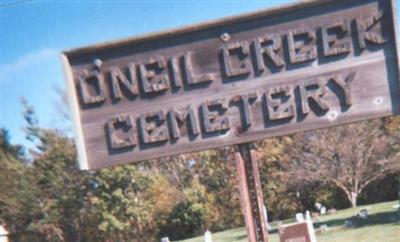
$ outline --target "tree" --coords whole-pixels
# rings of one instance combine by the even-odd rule
[[[20,145],[12,145],[10,142],[10,135],[8,130],[4,128],[0,128],[0,144],[2,151],[11,155],[14,156],[14,157],[22,160],[23,154],[24,154],[24,150],[22,146]]]
[[[396,146],[398,140],[393,136],[387,135],[384,128],[382,119],[364,122],[317,131],[297,134],[293,143],[288,148],[288,152],[292,152],[292,158],[285,168],[291,178],[291,186],[303,186],[308,183],[318,181],[330,182],[342,190],[353,207],[357,206],[357,199],[363,190],[372,182],[382,178],[389,174],[400,171],[400,154]]]
[[[240,207],[240,196],[238,186],[238,177],[234,157],[234,153],[232,148],[227,147],[227,148],[214,149],[197,153],[194,157],[195,162],[193,166],[193,177],[198,177],[199,181],[205,186],[207,192],[215,196],[215,199],[213,205],[214,209],[214,213],[211,217],[213,221],[209,221],[210,227],[207,228],[215,231],[224,230],[243,225],[243,216]]]
[[[80,173],[76,165],[76,154],[74,144],[72,140],[56,131],[37,128],[34,134],[37,139],[41,141],[36,145],[40,151],[36,153],[30,169],[35,178],[33,186],[40,191],[35,202],[38,207],[36,212],[37,216],[32,221],[30,225],[30,229],[43,235],[46,241],[81,241],[80,229],[81,229],[80,213],[83,206],[83,201],[84,193],[87,189],[84,185],[87,179],[85,174]]]
[[[206,229],[210,229],[211,224],[209,222],[216,218],[214,217],[215,213],[213,204],[215,199],[214,195],[207,193],[206,188],[201,184],[197,178],[194,178],[190,187],[185,190],[185,200],[177,204],[166,221],[165,226],[160,230],[160,235],[166,235],[173,240],[179,240],[184,239],[202,234]]]
[[[102,169],[95,173],[91,179],[91,188],[88,194],[86,194],[89,209],[86,214],[86,222],[83,224],[88,224],[85,235],[87,236],[85,241],[103,241],[107,242],[116,241],[154,241],[154,231],[155,223],[152,216],[154,207],[151,200],[146,197],[146,193],[153,184],[153,178],[147,174],[139,170],[137,166],[131,165],[125,165],[112,168]]]
[[[163,174],[159,174],[154,176],[153,182],[146,192],[146,196],[145,200],[150,202],[153,205],[152,208],[153,213],[152,216],[155,222],[155,228],[154,232],[160,235],[160,237],[164,237],[166,235],[159,232],[167,225],[167,220],[169,216],[173,210],[180,202],[184,201],[184,194],[175,186],[169,181],[169,177]]]
[[[237,173],[235,164],[233,160],[233,152],[231,148],[221,148],[211,150],[175,156],[167,157],[142,163],[141,166],[152,171],[152,175],[161,175],[168,178],[170,187],[175,187],[175,196],[170,202],[174,200],[180,202],[179,209],[185,210],[190,209],[187,196],[188,191],[198,189],[197,183],[204,187],[206,192],[215,196],[212,203],[207,205],[212,213],[207,219],[206,228],[215,231],[223,230],[239,226],[243,224],[242,214],[240,208],[239,192],[237,185]],[[162,229],[167,222],[166,219],[161,225]],[[177,215],[178,208],[175,208],[173,212]],[[159,195],[162,201],[164,195]],[[201,203],[206,200],[202,200],[195,203]],[[165,189],[167,192],[171,189]]]
[[[25,187],[34,195],[21,197],[18,203],[20,204],[29,203],[25,210],[21,210],[21,216],[27,221],[23,223],[15,223],[19,226],[13,239],[17,241],[81,241],[80,231],[82,223],[80,214],[83,209],[83,195],[87,189],[85,187],[87,176],[79,172],[76,165],[76,153],[73,141],[62,133],[55,130],[41,128],[38,124],[33,107],[29,105],[25,99],[21,99],[24,107],[23,114],[28,124],[25,130],[28,139],[34,143],[34,147],[31,151],[30,162],[23,165],[20,170],[26,172],[23,174],[15,174],[19,179],[28,181],[30,183]]]
[[[385,130],[386,130],[388,134],[393,135],[399,139],[400,133],[400,116],[392,116],[384,119],[385,123]],[[397,175],[398,185],[398,198],[400,202],[400,174]],[[400,142],[398,142],[396,143],[397,147],[395,148],[399,149],[400,143]]]
[[[28,215],[35,215],[32,212],[36,206],[35,202],[37,191],[32,185],[33,181],[33,177],[29,171],[28,167],[24,163],[24,161],[20,159],[19,155],[21,147],[10,144],[9,139],[9,134],[5,129],[1,129],[0,143],[1,141],[0,151],[0,224],[5,225],[10,234],[11,239],[17,241],[25,241],[21,239],[26,233],[26,229],[32,219]],[[33,238],[29,241],[35,241]]]
[[[268,210],[268,218],[273,220],[280,219],[284,219],[290,217],[300,210],[300,204],[297,196],[296,190],[292,190],[288,189],[288,185],[290,178],[287,173],[283,169],[287,163],[290,157],[290,153],[287,152],[286,147],[291,145],[293,141],[291,136],[284,136],[286,137],[270,138],[257,143],[257,150],[259,154],[260,176],[263,190],[264,202]]]

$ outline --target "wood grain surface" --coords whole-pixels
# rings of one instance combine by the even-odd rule
[[[307,130],[322,128],[399,113],[399,63],[394,16],[394,2],[387,0],[370,0],[338,1],[325,0],[293,4],[283,7],[215,21],[151,35],[65,51],[62,55],[74,121],[81,169],[92,169],[247,142]]]

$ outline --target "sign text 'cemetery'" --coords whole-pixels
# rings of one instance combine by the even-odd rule
[[[371,118],[399,113],[399,69],[391,2],[380,0],[369,1],[332,1],[303,3],[300,9],[296,5],[208,23],[148,36],[68,51],[63,56],[76,120],[81,168],[88,169],[229,145],[306,130],[325,127]]]

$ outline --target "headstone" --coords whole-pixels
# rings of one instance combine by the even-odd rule
[[[312,221],[310,212],[308,209],[306,212],[306,221]]]
[[[207,230],[204,235],[205,242],[212,242],[211,232]]]
[[[9,234],[7,230],[1,225],[0,226],[0,242],[6,242],[10,241],[8,239],[8,234]]]
[[[297,222],[304,222],[304,217],[303,213],[296,213],[295,217]]]
[[[360,210],[359,214],[358,214],[360,218],[365,219],[369,218],[368,217],[368,210],[367,209],[364,209]]]
[[[268,231],[269,230],[271,230],[271,228],[268,222],[268,216],[267,209],[265,205],[263,205],[264,209],[264,216]]]
[[[322,206],[322,204],[317,202],[316,204],[315,202],[315,208],[318,210],[320,210]]]
[[[328,209],[327,213],[330,215],[336,214],[337,210],[334,208],[330,208],[332,209]]]
[[[163,237],[162,239],[161,237],[161,242],[170,242],[169,238],[167,237]]]
[[[326,207],[324,206],[323,205],[320,209],[320,214],[322,215],[326,214]]]
[[[353,227],[353,224],[351,220],[345,220],[344,226],[348,228]]]
[[[322,224],[319,228],[320,232],[326,232],[330,229],[328,229],[328,225],[326,224]]]
[[[312,212],[311,214],[312,218],[318,218],[319,217],[319,213],[317,212]]]
[[[279,229],[279,234],[280,242],[316,242],[316,239],[314,231],[312,225],[312,223],[308,222],[302,222],[300,223],[296,223],[292,224],[284,225],[280,228]]]
[[[399,188],[398,194],[399,200],[398,208],[400,211],[400,185]]]

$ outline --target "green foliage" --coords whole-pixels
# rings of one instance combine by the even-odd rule
[[[184,200],[184,195],[174,186],[169,181],[167,176],[161,175],[159,174],[155,176],[153,181],[151,185],[147,190],[145,199],[152,204],[152,217],[155,221],[155,225],[154,234],[159,234],[161,229],[167,226],[167,220],[170,215],[172,211],[177,205],[179,203]]]
[[[142,235],[141,241],[151,241],[152,238],[147,237],[154,228],[154,223],[152,215],[153,204],[146,197],[145,193],[152,184],[152,178],[140,172],[136,166],[126,165],[107,169],[103,169],[93,176],[91,181],[92,187],[91,191],[87,195],[90,210],[87,212],[90,214],[89,221],[92,227],[91,231],[98,231],[95,235],[91,233],[91,239],[95,238],[99,241],[105,239],[112,241],[133,241],[128,238],[135,238]]]
[[[167,236],[172,240],[180,239],[203,234],[206,229],[214,232],[244,225],[240,206],[237,174],[233,151],[230,147],[148,161],[139,164],[114,167],[91,172],[80,172],[76,165],[76,153],[73,141],[63,133],[55,130],[44,129],[39,126],[33,108],[24,100],[24,116],[28,124],[25,130],[29,139],[36,147],[30,151],[31,161],[23,157],[23,147],[10,144],[8,130],[0,129],[0,201],[0,223],[5,225],[10,232],[12,241],[28,242],[63,241],[136,242],[158,241],[160,237]],[[290,148],[295,141],[295,135],[286,137],[270,139],[257,143],[263,192],[270,220],[285,219],[300,211],[313,208],[315,202],[320,202],[329,207],[341,208],[347,206],[344,193],[331,184],[319,182],[298,186],[294,188],[288,185],[293,179],[285,169],[290,164],[292,151]],[[377,194],[382,200],[393,199],[398,189],[398,183],[395,179],[398,174],[391,174],[382,180],[371,183],[364,191],[360,201],[366,203],[376,200]],[[386,119],[381,128],[396,141],[400,132],[398,119]],[[392,142],[390,147],[393,154],[400,149],[399,142]]]
[[[290,178],[283,170],[282,165],[286,163],[289,158],[288,153],[284,151],[289,143],[290,145],[292,141],[291,137],[285,137],[281,138],[277,138],[269,139],[259,143],[257,149],[260,154],[260,171],[264,200],[267,206],[269,220],[284,219],[292,216],[301,209],[298,197],[296,192],[288,189],[287,185]]]
[[[0,128],[0,144],[2,152],[8,153],[10,155],[16,158],[17,158],[21,159],[24,153],[24,150],[22,146],[20,145],[12,145],[10,142],[10,135],[8,130],[4,128]]]
[[[239,191],[237,187],[238,182],[237,177],[237,172],[233,155],[234,151],[228,148],[226,149],[211,150],[199,153],[192,171],[195,173],[199,180],[205,187],[208,193],[213,194],[215,197],[213,205],[215,207],[213,217],[212,215],[213,220],[208,227],[214,231],[218,231],[223,229],[232,228],[243,225],[243,216],[240,207]]]
[[[41,234],[45,237],[46,241],[71,241],[79,239],[79,232],[80,228],[79,224],[80,210],[82,206],[82,194],[86,188],[81,184],[85,184],[87,177],[79,172],[76,166],[76,156],[74,146],[72,140],[54,131],[42,129],[36,129],[34,134],[37,139],[41,141],[38,146],[42,152],[36,154],[30,171],[34,179],[34,186],[39,191],[37,195],[37,202],[38,206],[35,212],[38,215],[32,220],[27,229],[32,232]]]
[[[15,167],[15,171],[8,171],[2,170],[1,178],[20,180],[20,187],[11,190],[19,195],[14,195],[17,199],[14,206],[18,206],[19,210],[12,210],[8,209],[6,214],[2,213],[1,218],[5,221],[6,225],[10,225],[11,234],[12,239],[16,241],[80,241],[79,233],[80,227],[79,214],[82,207],[82,193],[84,193],[84,187],[86,176],[81,174],[76,167],[76,158],[74,144],[72,140],[64,135],[56,131],[40,128],[35,117],[34,109],[23,99],[24,108],[24,116],[28,124],[26,130],[29,140],[33,141],[36,147],[31,153],[32,159],[29,165],[23,164],[17,157],[10,161],[10,167]],[[20,221],[13,221],[18,217]],[[10,159],[1,159],[2,162]],[[7,174],[13,177],[7,178]],[[9,216],[5,216],[8,212]]]
[[[171,240],[182,239],[187,238],[192,236],[201,234],[202,230],[201,229],[202,224],[206,218],[205,213],[202,207],[197,204],[197,205],[190,202],[181,202],[172,211],[170,216],[167,220],[167,224],[161,232],[161,234],[168,236]]]
[[[30,223],[31,219],[35,214],[33,211],[36,206],[36,197],[37,191],[31,187],[33,179],[28,168],[21,160],[19,160],[15,151],[17,148],[8,143],[8,135],[0,137],[2,144],[3,144],[0,148],[0,223],[6,224],[10,234],[14,235],[20,231]]]
[[[172,211],[166,222],[165,227],[161,230],[160,235],[162,236],[166,235],[173,240],[182,239],[200,234],[208,228],[210,220],[212,221],[212,204],[214,201],[214,197],[210,194],[207,193],[205,187],[196,179],[194,179],[190,188],[190,189],[185,190],[185,201],[180,202]]]
[[[299,199],[304,212],[307,210],[311,211],[315,210],[315,203],[319,203],[323,204],[326,208],[330,208],[341,209],[347,208],[351,205],[343,192],[335,186],[330,183],[316,182],[309,184],[298,191]]]

